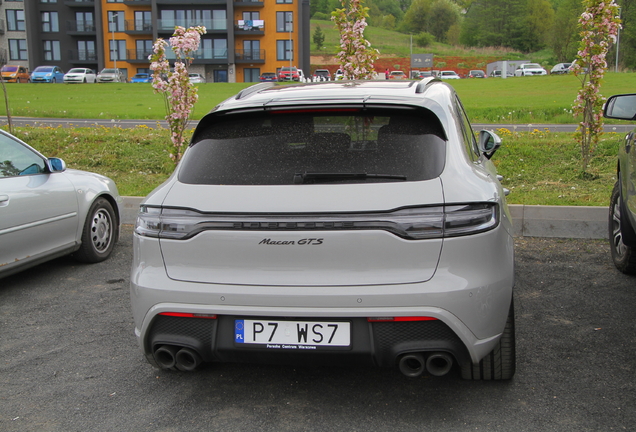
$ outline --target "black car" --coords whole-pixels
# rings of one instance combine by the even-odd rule
[[[634,178],[636,171],[636,152],[633,148],[636,140],[636,134],[633,129],[625,138],[623,142],[619,147],[617,170],[617,181],[613,189],[610,200],[609,223],[608,227],[612,258],[615,265],[621,272],[628,274],[636,274],[636,221],[636,196],[634,192],[636,185]],[[630,120],[636,120],[636,93],[611,96],[606,103],[603,115],[607,118]]]

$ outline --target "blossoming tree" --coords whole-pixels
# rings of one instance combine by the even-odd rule
[[[177,165],[183,155],[183,147],[185,143],[184,133],[189,121],[192,110],[198,99],[197,89],[189,80],[188,68],[193,60],[194,53],[199,47],[201,36],[207,32],[204,26],[186,28],[182,27],[176,27],[173,35],[169,40],[170,47],[175,54],[174,68],[172,72],[166,53],[168,43],[162,38],[157,39],[153,46],[153,54],[148,58],[151,62],[150,68],[153,72],[153,80],[152,84],[155,93],[163,94],[167,113],[166,117],[171,135],[171,141],[170,156]]]
[[[370,42],[365,39],[363,33],[367,25],[366,20],[368,16],[368,8],[363,6],[363,0],[340,0],[343,9],[336,9],[332,14],[332,19],[340,33],[340,47],[341,49],[337,55],[345,79],[372,79],[375,75],[374,63],[379,57],[379,51],[370,47]]]
[[[584,0],[585,10],[579,19],[580,33],[582,38],[576,60],[573,68],[574,72],[579,78],[582,84],[573,107],[574,116],[582,115],[582,119],[577,130],[575,137],[580,144],[582,153],[582,174],[586,175],[592,154],[598,143],[603,130],[602,107],[605,99],[600,93],[600,85],[607,68],[606,56],[611,43],[615,43],[621,22],[618,16],[618,7],[613,0]]]

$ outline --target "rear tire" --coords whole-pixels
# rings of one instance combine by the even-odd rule
[[[461,375],[463,379],[472,380],[510,380],[514,376],[516,368],[515,329],[514,318],[514,303],[511,302],[508,316],[502,336],[493,350],[476,365],[468,362],[461,366]]]
[[[84,226],[82,236],[82,243],[80,248],[74,255],[78,261],[90,263],[96,263],[106,260],[110,255],[114,247],[117,236],[117,222],[112,205],[105,198],[98,198],[92,205],[88,213]]]
[[[633,240],[636,236],[633,228],[629,222],[629,218],[624,214],[625,208],[622,201],[620,191],[620,177],[614,186],[611,197],[609,209],[608,232],[611,250],[612,259],[617,269],[626,274],[636,274],[636,251],[633,247],[626,244],[633,244]]]

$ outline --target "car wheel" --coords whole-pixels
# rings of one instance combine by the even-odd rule
[[[57,83],[56,78],[53,78],[52,81],[53,84]]]
[[[626,244],[633,244],[636,234],[628,219],[626,214],[622,215],[625,208],[622,202],[620,191],[620,177],[614,186],[610,200],[608,232],[610,242],[612,259],[617,269],[626,274],[636,274],[636,251],[633,247]]]
[[[87,83],[87,79],[85,77],[83,80],[83,83]]]
[[[476,365],[469,362],[461,366],[461,375],[463,379],[474,380],[509,380],[514,376],[516,365],[515,330],[514,317],[514,303],[511,302],[508,316],[502,336],[493,350]]]
[[[115,243],[116,237],[117,222],[115,218],[115,213],[111,204],[104,198],[99,198],[92,204],[83,228],[81,248],[75,254],[76,259],[83,262],[93,263],[100,262],[108,258],[112,251]]]

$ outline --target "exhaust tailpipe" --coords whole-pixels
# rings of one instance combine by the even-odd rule
[[[175,346],[167,345],[163,345],[155,350],[154,355],[155,360],[159,366],[163,369],[170,369],[174,367],[176,363],[176,355],[179,348]]]
[[[179,370],[186,371],[193,371],[201,364],[202,360],[199,354],[195,351],[189,348],[181,348],[176,354],[176,365]]]
[[[426,368],[431,375],[436,376],[442,376],[447,374],[451,369],[453,364],[453,360],[451,356],[445,353],[440,352],[429,355],[426,361]]]
[[[424,358],[421,354],[417,353],[413,353],[409,354],[406,354],[401,357],[398,364],[399,365],[399,369],[405,376],[410,377],[415,377],[419,376],[424,372],[425,368],[425,363]]]

